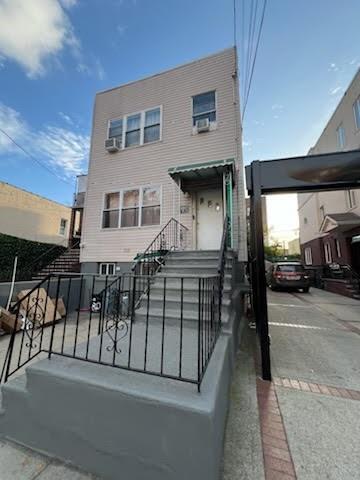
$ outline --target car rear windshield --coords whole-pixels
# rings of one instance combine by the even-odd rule
[[[303,266],[301,265],[278,265],[277,270],[280,272],[303,272],[304,270]]]

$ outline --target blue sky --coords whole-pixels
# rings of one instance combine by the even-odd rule
[[[160,71],[233,45],[232,0],[25,0],[0,0],[0,126],[28,151],[65,181],[53,176],[20,151],[0,131],[0,179],[61,202],[71,204],[74,187],[74,175],[87,169],[89,141],[93,103],[95,92]],[[269,0],[244,127],[244,147],[245,163],[252,160],[304,154],[315,141],[359,65],[359,31],[360,3],[356,0],[341,2],[334,0]],[[241,1],[237,0],[239,57],[246,45],[241,36],[242,12]],[[248,16],[250,0],[244,0]]]

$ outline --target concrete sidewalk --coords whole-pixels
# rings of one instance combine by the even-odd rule
[[[271,340],[272,367],[274,379],[271,401],[277,402],[288,448],[295,470],[292,476],[287,470],[286,463],[267,463],[265,448],[265,467],[278,466],[279,478],[296,478],[300,480],[352,480],[360,478],[360,444],[359,440],[360,424],[360,302],[355,300],[313,288],[309,294],[278,292],[270,292],[268,297]],[[274,418],[273,431],[277,432],[277,425]]]

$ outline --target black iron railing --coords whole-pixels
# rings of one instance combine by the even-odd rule
[[[185,250],[187,245],[187,240],[188,228],[183,225],[172,217],[168,222],[153,240],[143,253],[139,254],[135,259],[132,269],[133,274],[140,277],[138,281],[138,290],[145,293],[147,286],[147,282],[146,277],[155,275],[164,264],[167,254],[172,251],[181,250]]]
[[[13,306],[13,329],[4,363],[1,367],[2,381],[6,381],[31,362],[58,355],[88,362],[195,384],[199,389],[220,332],[221,324],[220,276],[216,275],[205,278],[183,277],[172,278],[127,274],[116,277],[80,274],[50,274]],[[145,279],[147,284],[146,293],[138,289]],[[141,299],[136,309],[135,304],[141,293]]]
[[[227,215],[224,220],[223,230],[220,251],[218,267],[219,287],[219,305],[222,305],[222,300],[225,274],[227,255],[227,250],[229,243],[229,219]],[[220,323],[221,321],[221,308],[220,310]]]

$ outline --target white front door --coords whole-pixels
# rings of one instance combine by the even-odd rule
[[[222,191],[218,189],[199,191],[197,194],[197,250],[215,250],[220,249],[223,226],[223,212]]]

